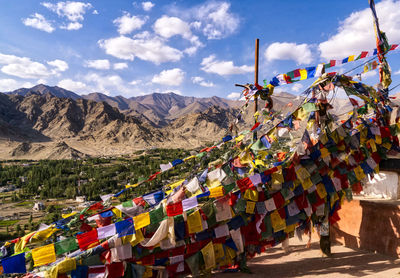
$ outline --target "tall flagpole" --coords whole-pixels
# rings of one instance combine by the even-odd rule
[[[258,71],[259,61],[258,63],[259,57],[259,39],[257,38],[255,42],[255,75],[254,84],[258,84]],[[255,114],[258,110],[258,97],[256,94],[254,102],[254,112]],[[257,139],[257,132],[254,132],[253,138],[255,142]],[[255,119],[255,124],[257,121],[255,117]]]

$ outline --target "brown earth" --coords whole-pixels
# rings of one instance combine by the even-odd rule
[[[324,277],[328,278],[345,277],[400,277],[400,259],[361,250],[354,250],[338,244],[332,246],[332,250],[333,256],[330,258],[322,257],[319,247],[319,240],[317,235],[313,233],[313,238],[311,248],[306,248],[306,244],[295,238],[290,239],[291,252],[285,253],[280,246],[270,248],[264,253],[248,261],[248,266],[253,274],[237,273],[222,273],[214,274],[213,277],[226,278],[254,278],[263,277],[274,278],[303,277]]]

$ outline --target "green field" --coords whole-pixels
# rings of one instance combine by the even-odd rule
[[[11,226],[19,222],[19,220],[0,220],[0,226]]]

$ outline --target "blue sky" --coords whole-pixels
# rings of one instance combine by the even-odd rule
[[[0,91],[8,91],[22,87],[30,87],[40,83],[60,86],[80,94],[97,92],[128,97],[158,92],[174,92],[184,95],[201,97],[216,96],[235,98],[239,91],[233,84],[254,82],[254,38],[260,38],[260,67],[259,80],[270,79],[277,74],[308,66],[314,66],[332,59],[342,59],[350,55],[357,55],[362,51],[375,49],[372,19],[367,0],[337,1],[280,1],[276,0],[262,1],[139,1],[116,0],[80,1],[24,0],[14,1],[0,0]],[[377,1],[377,10],[382,30],[386,32],[390,43],[400,43],[400,1]],[[388,55],[388,60],[392,68],[394,86],[400,82],[400,62],[399,49]],[[291,85],[280,86],[279,90],[297,94],[313,81],[308,80]],[[378,74],[375,70],[364,75],[362,80],[370,84],[378,83]],[[329,69],[343,72],[360,64],[364,60]],[[360,73],[361,68],[350,74]]]

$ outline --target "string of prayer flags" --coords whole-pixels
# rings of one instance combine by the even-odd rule
[[[363,51],[358,55],[351,55],[343,59],[339,60],[331,60],[327,63],[319,64],[318,66],[303,68],[305,69],[298,69],[288,72],[285,74],[279,74],[272,78],[272,80],[268,83],[275,87],[286,84],[290,84],[298,81],[321,76],[324,69],[341,65],[352,61],[356,61],[363,58],[375,56],[379,52],[375,49],[371,51]],[[394,50],[398,48],[398,44],[394,44],[390,46],[388,51]],[[264,80],[264,89],[267,85],[267,80]]]

